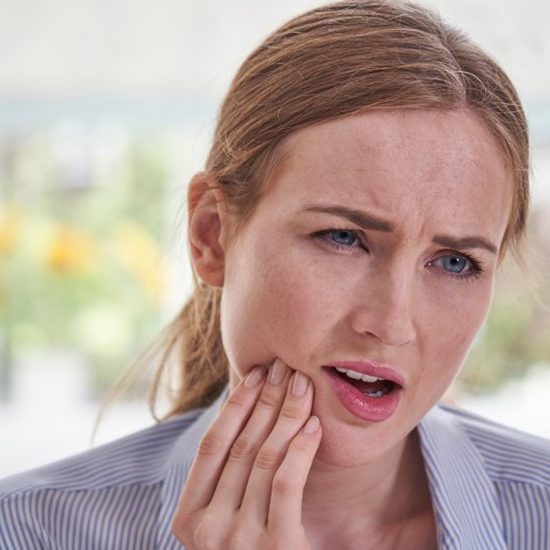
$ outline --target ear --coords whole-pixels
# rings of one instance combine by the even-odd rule
[[[196,273],[203,282],[213,287],[222,287],[224,280],[225,258],[225,238],[228,232],[230,219],[226,206],[224,195],[217,181],[206,173],[199,173],[194,176],[189,184],[188,195],[189,243],[193,267]]]

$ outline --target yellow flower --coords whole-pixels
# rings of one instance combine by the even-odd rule
[[[59,223],[55,229],[51,237],[47,246],[46,257],[46,265],[55,271],[63,273],[79,272],[83,272],[87,271],[95,265],[97,257],[97,246],[93,238],[76,227],[66,224]]]
[[[112,244],[113,253],[117,259],[135,278],[153,304],[160,305],[166,281],[166,270],[163,260],[163,255],[156,242],[144,228],[134,223],[128,222],[118,226],[113,233]]]
[[[8,204],[0,213],[0,255],[8,255],[15,250],[18,241],[20,236],[23,217],[21,210],[16,204]]]

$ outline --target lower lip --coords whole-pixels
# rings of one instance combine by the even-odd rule
[[[330,383],[338,398],[344,407],[354,415],[362,419],[374,422],[380,422],[388,419],[394,414],[400,401],[403,388],[394,384],[392,392],[380,397],[371,397],[362,393],[362,392],[341,378],[333,368],[326,368]]]

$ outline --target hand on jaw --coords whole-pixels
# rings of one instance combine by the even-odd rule
[[[302,523],[302,502],[305,483],[321,440],[322,431],[316,417],[310,418],[313,400],[313,386],[308,377],[277,360],[270,368],[256,367],[236,386],[202,440],[197,455],[182,493],[172,526],[176,538],[190,550],[240,548],[257,548],[295,550],[309,550],[311,546]]]

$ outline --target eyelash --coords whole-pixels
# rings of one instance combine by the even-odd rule
[[[349,251],[357,247],[353,245],[345,245],[339,244],[328,238],[329,235],[337,232],[348,233],[355,238],[357,243],[363,248],[368,251],[362,240],[359,232],[355,230],[347,228],[340,228],[337,227],[316,232],[310,235],[313,239],[322,241],[332,248],[338,250]],[[463,275],[454,273],[447,271],[445,273],[452,278],[462,281],[470,281],[479,278],[482,274],[484,270],[480,261],[473,256],[469,254],[454,252],[441,256],[435,260],[427,263],[429,265],[442,258],[450,256],[456,256],[464,258],[470,263],[471,267],[467,274]]]
[[[340,232],[344,233],[348,233],[354,236],[359,244],[363,244],[362,243],[360,236],[358,232],[354,230],[345,228],[339,228],[335,227],[335,228],[328,229],[316,232],[312,234],[313,239],[321,240],[325,242],[330,246],[338,250],[349,250],[357,247],[349,245],[343,245],[335,242],[327,238],[327,236],[333,233]]]
[[[463,275],[455,273],[449,271],[445,271],[446,274],[452,278],[458,280],[465,282],[472,281],[479,278],[482,274],[484,270],[481,265],[480,261],[476,259],[476,258],[469,254],[453,252],[451,252],[442,256],[441,256],[435,260],[427,263],[428,265],[432,264],[436,261],[442,258],[452,256],[460,257],[466,259],[466,261],[470,263],[471,267],[469,271],[468,271]]]

